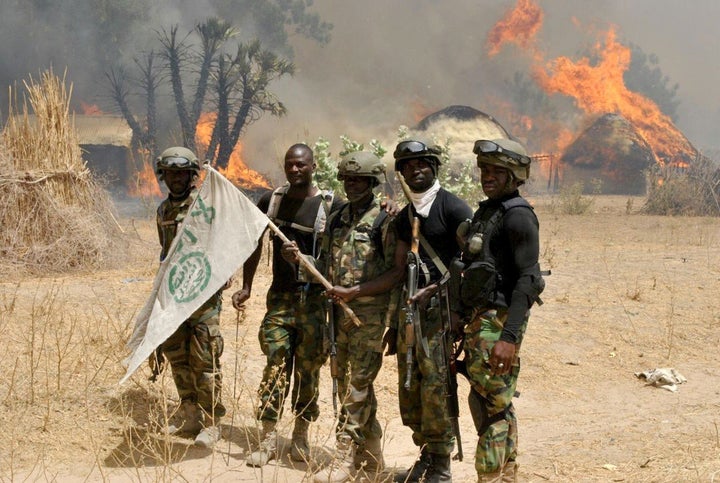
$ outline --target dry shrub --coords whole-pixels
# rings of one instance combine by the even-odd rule
[[[671,166],[655,167],[649,173],[648,193],[647,201],[643,209],[646,214],[663,215],[713,216],[720,216],[720,167],[712,160],[704,156],[700,156],[686,168],[680,169]]]
[[[69,95],[65,88],[64,81],[49,71],[42,74],[38,82],[25,82],[26,94],[22,104],[22,112],[18,111],[17,93],[11,93],[12,99],[8,123],[3,131],[0,153],[0,221],[4,229],[0,235],[0,264],[33,272],[58,272],[80,268],[98,268],[119,259],[122,232],[114,216],[112,204],[106,192],[93,177],[82,158],[73,120],[69,113]]]

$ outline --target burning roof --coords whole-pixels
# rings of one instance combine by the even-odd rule
[[[586,182],[596,178],[602,182],[602,192],[606,194],[630,194],[641,195],[645,193],[645,171],[656,162],[652,148],[635,127],[625,118],[617,114],[605,114],[600,117],[569,146],[561,157],[561,164],[565,166],[563,178],[566,184],[578,181]]]

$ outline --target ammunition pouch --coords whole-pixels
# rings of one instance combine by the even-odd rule
[[[450,283],[449,287],[451,299],[456,305],[458,300],[462,307],[469,308],[488,305],[494,302],[498,280],[495,264],[492,259],[472,262],[468,264],[457,258],[452,260],[449,270],[451,274]]]

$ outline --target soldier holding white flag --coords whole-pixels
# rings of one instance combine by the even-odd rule
[[[170,432],[195,435],[195,444],[211,448],[220,438],[219,420],[227,411],[221,401],[222,379],[220,360],[223,350],[223,340],[219,325],[223,290],[229,287],[228,283],[212,295],[180,325],[174,333],[160,345],[160,350],[170,363],[173,377],[181,403],[176,415],[177,422],[170,427]],[[169,191],[168,196],[157,209],[157,225],[161,248],[160,262],[165,259],[176,236],[178,227],[186,216],[191,205],[198,195],[195,184],[199,176],[200,166],[198,159],[192,151],[183,147],[171,147],[162,152],[156,163],[156,172],[165,183]]]

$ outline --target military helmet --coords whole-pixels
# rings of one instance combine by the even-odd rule
[[[155,171],[158,176],[162,176],[164,170],[173,170],[177,171],[184,170],[191,170],[198,174],[201,168],[197,156],[188,148],[178,146],[165,149],[156,159]]]
[[[508,139],[502,138],[491,140],[480,140],[476,141],[473,148],[473,152],[477,155],[477,165],[486,164],[498,166],[510,170],[515,178],[519,181],[526,181],[529,177],[531,159],[527,154],[526,149],[518,142]]]
[[[395,171],[400,171],[407,160],[414,159],[425,159],[434,163],[434,173],[441,164],[441,159],[442,149],[436,144],[428,143],[418,140],[406,140],[398,143],[393,154],[395,161]]]
[[[386,179],[384,163],[374,153],[364,151],[350,153],[343,156],[338,166],[338,170],[337,179],[341,181],[347,176],[371,177],[377,180],[378,184],[384,183]]]

